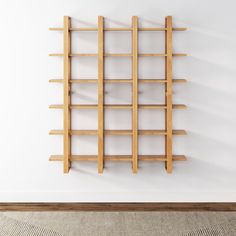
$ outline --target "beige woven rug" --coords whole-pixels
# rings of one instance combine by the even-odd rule
[[[58,233],[51,230],[36,226],[30,224],[25,222],[16,220],[5,216],[0,216],[0,236],[63,236],[63,234]]]
[[[183,234],[183,236],[236,236],[236,220],[230,220],[230,221],[209,227],[196,230],[193,231],[186,234]]]
[[[36,236],[34,235],[41,236],[100,236],[236,236],[236,212],[2,212],[0,215],[0,236]]]

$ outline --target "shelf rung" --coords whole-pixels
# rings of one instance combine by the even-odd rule
[[[63,109],[64,107],[64,105],[60,104],[53,104],[48,107],[51,109]]]
[[[167,56],[167,54],[161,53],[139,53],[138,56],[143,57],[141,56],[146,57],[152,57],[165,56],[163,57]],[[187,56],[187,54],[183,53],[173,53],[172,56]]]
[[[166,131],[164,130],[138,130],[138,134],[141,135],[166,135]]]
[[[70,108],[73,109],[96,109],[98,106],[95,104],[73,104],[75,105],[70,105]]]
[[[59,28],[61,27],[55,28],[57,27],[52,27],[50,28],[49,29],[49,30],[54,31],[63,31],[65,29],[63,28]]]
[[[107,83],[132,83],[132,80],[130,79],[105,79],[104,82]]]
[[[49,56],[64,56],[64,54],[62,53],[53,53],[49,54]]]
[[[51,130],[49,133],[49,135],[63,135],[64,133],[64,131],[62,130]]]
[[[138,133],[140,135],[166,135],[166,130],[139,130]],[[132,130],[106,130],[104,131],[106,135],[132,135]],[[97,130],[71,130],[70,133],[72,135],[95,135],[98,133]],[[51,135],[63,135],[65,131],[61,130],[52,130],[48,133]],[[173,130],[173,135],[185,135],[187,134],[185,130]]]
[[[105,155],[104,157],[105,161],[132,161],[132,156],[130,155]],[[141,161],[166,161],[166,159],[165,155],[139,155],[138,158]],[[70,158],[71,161],[97,161],[97,155],[72,155]],[[51,155],[49,159],[49,161],[63,161],[63,155]],[[183,155],[173,155],[173,160],[176,161],[186,161],[186,157]]]
[[[98,80],[96,79],[73,79],[69,81],[72,83],[97,83]]]
[[[132,104],[104,104],[105,109],[106,108],[115,109],[132,109]]]
[[[93,27],[95,28],[70,28],[70,31],[96,31],[99,29],[97,28]]]
[[[187,109],[187,106],[184,104],[174,104],[172,105],[173,109]]]
[[[105,28],[102,30],[107,31],[132,31],[132,28]],[[70,28],[70,31],[96,31],[99,29],[97,28]]]
[[[165,83],[168,81],[164,79],[139,79],[138,82],[141,83]]]
[[[183,53],[174,53],[171,55],[176,56],[189,56],[187,54]]]
[[[130,57],[133,55],[130,53],[105,53],[104,56],[109,57]]]
[[[104,28],[104,31],[132,31],[132,28]]]
[[[72,135],[97,135],[98,133],[98,131],[96,130],[71,130],[70,133]]]
[[[68,133],[70,133],[70,135],[95,135],[97,134],[97,130],[72,130]],[[49,134],[52,135],[63,135],[64,133],[64,131],[62,130],[51,130]]]
[[[109,57],[129,57],[133,55],[129,53],[128,53],[105,53],[104,56]],[[75,57],[87,56],[91,56],[93,57],[99,55],[97,54],[92,54],[94,53],[88,54],[84,54],[78,53],[80,54],[70,54],[70,56]]]
[[[138,31],[164,31],[167,29],[165,28],[161,28],[153,27],[149,28],[151,27],[147,28],[140,27],[139,29],[138,27]]]
[[[139,160],[142,161],[165,161],[167,160],[165,155],[139,155]],[[173,160],[176,161],[186,161],[186,157],[183,155],[173,155]]]
[[[165,31],[168,29],[166,28],[159,28],[153,27],[155,28],[138,28],[139,31]],[[175,28],[177,27],[171,29],[174,31],[184,31],[188,29],[186,28],[181,28],[183,27],[179,28]]]
[[[185,79],[173,79],[173,82],[176,83],[186,83],[188,81]]]
[[[174,31],[186,31],[188,29],[185,27],[177,27],[179,28],[175,27],[171,29]]]
[[[105,130],[105,134],[108,135],[132,135],[132,130]]]
[[[99,54],[93,53],[73,53],[75,54],[70,54],[71,57],[95,57]]]
[[[187,132],[184,130],[174,130],[172,131],[173,135],[187,135]]]
[[[166,54],[162,53],[139,53],[138,56],[143,57],[153,57],[162,56],[166,56]]]
[[[105,155],[104,159],[106,160],[104,161],[121,161],[128,162],[126,161],[131,162],[132,160],[132,156],[130,155]]]
[[[138,31],[164,31],[167,29],[165,28],[159,28],[153,27],[155,28],[138,28]],[[104,28],[104,31],[132,31],[132,28]],[[96,31],[99,29],[94,27],[95,28],[70,28],[70,31]],[[49,30],[54,31],[62,31],[65,29],[63,28],[59,28],[51,27],[53,28],[49,28]],[[181,27],[179,28],[172,28],[173,31],[183,31],[187,30],[187,28],[183,28]]]
[[[52,83],[63,83],[64,80],[62,79],[50,79],[49,82]]]

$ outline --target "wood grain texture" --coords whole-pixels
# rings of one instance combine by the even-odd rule
[[[132,83],[132,79],[104,79],[104,83]],[[139,79],[138,82],[141,83],[165,83],[168,82],[164,79]],[[70,80],[70,83],[96,83],[99,81],[96,79],[74,79]],[[185,83],[188,81],[185,79],[173,79],[173,83]],[[50,79],[49,82],[52,83],[63,83],[63,79]]]
[[[132,161],[132,155],[104,155],[104,160],[109,161]],[[166,156],[164,155],[138,155],[139,162],[140,161],[166,161]],[[97,155],[71,155],[71,161],[97,161]],[[51,155],[49,159],[49,161],[63,161],[63,155]],[[185,161],[187,160],[185,156],[183,155],[173,155],[173,160],[176,161]]]
[[[138,17],[133,15],[132,20],[132,83],[133,81],[132,88],[132,106],[133,104],[132,113],[132,159],[133,157],[132,163],[132,167],[133,173],[137,173],[138,169]]]
[[[167,108],[165,104],[138,104],[138,108],[141,109],[165,109]],[[97,109],[99,105],[95,104],[72,104],[74,105],[70,105],[70,109]],[[104,108],[115,109],[132,109],[132,104],[104,104]],[[53,104],[48,107],[51,109],[63,109],[65,105],[61,104]],[[172,107],[174,109],[185,109],[187,108],[186,105],[182,104],[173,104]]]
[[[104,104],[103,106],[104,100],[104,90],[103,86],[104,72],[104,42],[103,21],[103,17],[99,15],[98,20],[98,173],[102,173],[103,172],[104,162],[104,157],[103,159],[104,153]]]
[[[70,168],[70,164],[71,146],[71,139],[70,134],[71,124],[70,103],[71,103],[70,90],[70,83],[71,67],[70,56],[69,58],[71,48],[71,44],[70,40],[71,40],[69,28],[70,28],[70,19],[68,16],[64,16],[64,122],[63,120],[64,126],[63,124],[64,132],[63,142],[64,162],[64,173],[68,173]]]
[[[97,28],[87,28],[83,27],[85,28],[70,28],[70,31],[96,31],[99,29]],[[104,31],[132,31],[132,28],[104,28]],[[138,28],[139,31],[164,31],[167,29],[165,28],[159,28],[153,27],[155,28]],[[183,31],[187,30],[187,28],[173,28],[173,31]],[[56,31],[61,31],[64,29],[62,28],[55,28],[51,27],[53,28],[49,28],[49,30]]]
[[[166,162],[166,169],[168,173],[171,173],[173,168],[172,157],[172,104],[172,53],[172,18],[171,16],[167,16],[165,20],[165,26],[167,30],[165,32],[165,52],[167,56],[165,58],[165,80],[166,78],[167,82],[165,85],[165,93],[166,91],[165,101],[167,109],[165,111],[165,128],[167,133],[165,137],[165,149],[167,161]]]
[[[107,53],[103,55],[107,57],[132,57],[132,54],[128,53]],[[95,53],[76,53],[74,54],[69,54],[70,57],[96,57],[99,55]],[[139,56],[148,57],[165,57],[168,55],[164,53],[141,53],[137,55]],[[51,53],[53,54],[49,54],[49,56],[53,56],[60,57],[65,55],[61,53],[60,53]],[[172,56],[187,56],[187,54],[183,53],[173,53]]]
[[[167,135],[167,131],[165,130],[137,130],[138,134],[141,135]],[[109,135],[133,135],[133,130],[104,130],[104,134]],[[95,130],[71,130],[69,131],[70,135],[97,135],[99,131]],[[64,135],[64,131],[62,130],[52,130],[48,133],[51,135]],[[185,135],[188,133],[184,130],[172,130],[172,134],[175,135]]]
[[[20,203],[16,202],[14,203],[10,203],[4,202],[6,203],[0,203],[0,211],[96,211],[94,212],[103,211],[112,211],[116,212],[123,211],[179,211],[179,212],[183,211],[187,212],[196,211],[217,211],[236,212],[236,202],[213,202],[215,203],[207,202],[191,202],[185,203],[187,202],[171,203],[142,203],[144,202],[136,203],[124,203],[119,202],[113,203],[109,202],[97,203],[62,203],[64,202],[58,203],[51,202],[47,203],[41,203],[37,202],[33,203],[30,202],[26,203]]]

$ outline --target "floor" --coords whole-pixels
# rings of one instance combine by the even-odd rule
[[[66,236],[113,236],[134,236],[132,235],[139,236],[169,236],[188,235],[189,232],[200,229],[223,224],[232,221],[236,222],[236,212],[1,212],[0,216],[5,217],[19,221],[29,223],[29,224],[51,230]],[[212,235],[222,235],[220,234],[209,234]],[[236,234],[232,233],[232,236]]]

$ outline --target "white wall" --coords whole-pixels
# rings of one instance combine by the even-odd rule
[[[1,75],[0,98],[1,103],[0,128],[1,133],[0,140],[0,201],[236,201],[236,146],[235,142],[236,124],[235,86],[236,82],[236,56],[235,1],[231,0],[224,1],[216,0],[201,1],[193,0],[136,0],[121,0],[117,1],[101,0],[66,0],[43,0],[39,1],[21,0],[1,0],[0,13],[1,34],[0,41],[0,71]],[[47,161],[50,154],[59,154],[62,150],[62,137],[51,137],[47,135],[50,129],[62,127],[62,112],[49,110],[48,105],[52,103],[59,103],[62,99],[62,87],[58,84],[49,84],[48,79],[62,76],[62,60],[55,58],[49,58],[48,53],[62,51],[62,33],[48,31],[48,27],[61,26],[64,14],[73,17],[75,25],[96,25],[98,15],[105,15],[107,25],[121,27],[129,24],[133,14],[139,16],[141,26],[163,26],[165,15],[172,15],[175,27],[189,27],[188,32],[174,32],[174,48],[176,52],[189,53],[190,57],[174,59],[174,78],[188,78],[188,84],[174,85],[174,102],[188,104],[188,111],[174,111],[174,127],[186,129],[189,136],[175,138],[174,149],[176,154],[186,154],[189,161],[175,163],[173,175],[167,174],[162,163],[141,163],[138,175],[132,174],[131,167],[128,163],[107,163],[103,175],[97,175],[97,163],[75,163],[67,176],[62,173],[62,163],[51,163]],[[106,74],[108,78],[120,77],[124,78],[130,76],[129,60],[116,58],[106,60]],[[163,49],[163,33],[140,33],[140,50],[150,52]],[[140,76],[152,78],[163,75],[163,60],[150,58],[141,60]],[[76,59],[73,66],[73,76],[95,77],[97,72],[96,59]],[[73,33],[77,43],[73,49],[83,52],[96,52],[96,33]],[[107,33],[108,52],[129,50],[130,44],[127,33]],[[97,154],[96,137],[75,137],[73,152],[92,154]],[[107,139],[106,152],[126,154],[130,152],[130,140],[126,137],[111,137]],[[96,128],[96,111],[83,111],[74,115],[74,128]],[[141,137],[140,142],[140,153],[152,154],[162,152],[163,138]],[[140,128],[159,128],[163,121],[163,113],[153,111],[140,114]],[[163,100],[161,86],[140,86],[140,101],[149,103]],[[107,112],[106,128],[129,128],[128,115],[121,112]],[[95,86],[73,87],[75,102],[96,102]],[[125,86],[119,90],[109,85],[107,89],[107,102],[118,102],[119,92],[123,92],[120,102],[126,102],[130,98],[124,95],[131,89]]]

